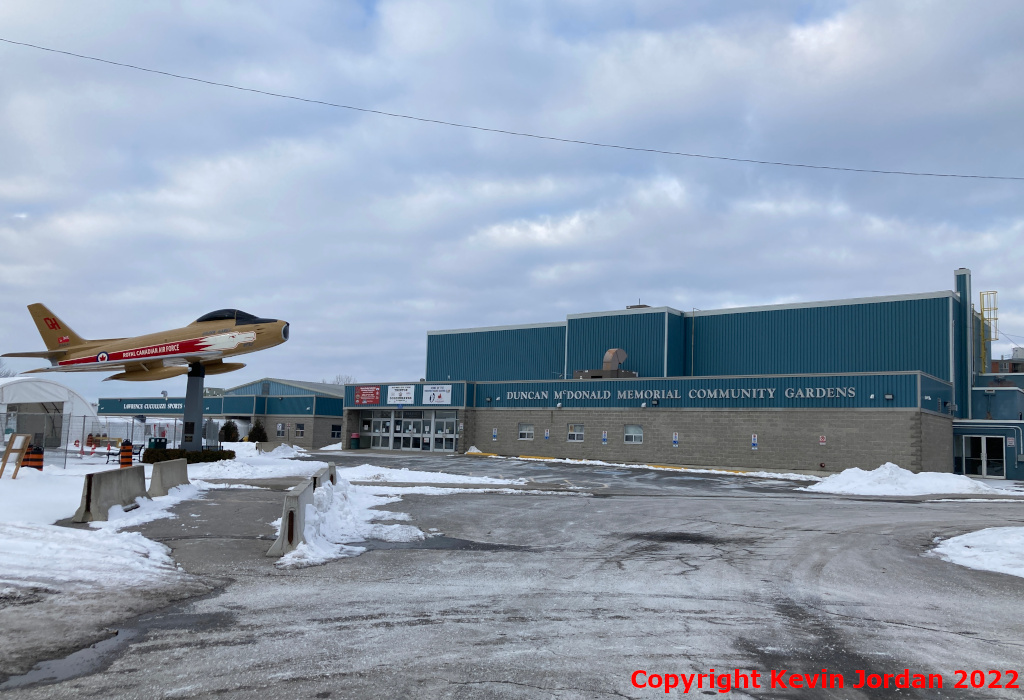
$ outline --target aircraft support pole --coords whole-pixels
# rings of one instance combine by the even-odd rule
[[[183,419],[183,426],[182,449],[191,452],[202,450],[203,428],[203,400],[205,373],[205,367],[199,362],[190,365],[190,370],[187,376],[187,385]]]

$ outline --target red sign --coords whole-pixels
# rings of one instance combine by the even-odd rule
[[[381,386],[357,386],[354,388],[355,394],[354,403],[358,405],[380,405]]]

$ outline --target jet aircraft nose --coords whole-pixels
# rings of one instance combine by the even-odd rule
[[[281,330],[282,339],[286,342],[289,338],[289,331],[290,323],[285,322]]]

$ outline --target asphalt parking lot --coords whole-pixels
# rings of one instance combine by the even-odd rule
[[[842,698],[1019,697],[1019,689],[953,689],[957,670],[1024,670],[1024,582],[1016,577],[967,569],[925,554],[936,540],[987,527],[1024,524],[1024,502],[950,502],[829,496],[796,491],[797,481],[478,458],[363,454],[331,457],[340,467],[362,463],[485,476],[524,477],[561,491],[544,494],[409,495],[386,509],[410,514],[409,523],[444,534],[403,545],[370,542],[364,555],[305,569],[279,570],[265,556],[281,506],[281,490],[217,490],[178,507],[191,517],[150,522],[137,530],[170,546],[182,567],[215,587],[213,592],[125,622],[118,637],[71,671],[56,664],[63,681],[7,689],[11,698],[117,697],[334,698],[583,698],[664,696],[664,689],[636,688],[630,679],[637,670],[659,676],[784,669],[789,673],[842,673],[844,689],[690,689],[690,696]],[[859,670],[880,674],[942,674],[944,689],[851,688]]]

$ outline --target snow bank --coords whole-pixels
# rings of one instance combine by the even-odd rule
[[[261,455],[220,461],[212,463],[201,463],[189,464],[189,477],[203,480],[230,479],[277,478],[286,477],[307,477],[327,466],[327,462],[272,457],[268,453]]]
[[[339,442],[319,448],[320,451],[326,451],[343,450],[344,448],[343,443]]]
[[[483,452],[478,448],[474,445],[475,446],[470,446],[466,451],[466,453],[471,454],[483,454]]]
[[[781,473],[758,471],[745,471],[689,467],[671,467],[658,465],[615,463],[611,463],[600,460],[561,458],[523,457],[491,457],[497,459],[512,459],[522,461],[537,461],[589,466],[602,466],[629,469],[645,469],[679,471],[689,473],[699,473],[750,477],[794,481],[820,481],[820,477],[810,475],[791,473]]]
[[[42,472],[32,469],[21,469],[16,480],[9,479],[10,466],[0,482],[0,521],[39,524],[50,524],[58,520],[73,516],[81,501],[84,481],[84,472],[67,472],[57,467],[45,466]],[[87,471],[97,471],[94,466]]]
[[[395,524],[389,525],[370,522],[376,519],[407,519],[409,515],[370,510],[375,506],[398,500],[392,497],[382,497],[360,492],[340,477],[336,485],[327,483],[313,492],[313,504],[308,506],[305,515],[304,542],[278,560],[277,566],[281,568],[296,568],[320,564],[333,559],[358,555],[366,550],[361,547],[353,547],[346,544],[374,539],[392,542],[405,542],[425,539],[423,532],[414,526]]]
[[[800,490],[827,493],[857,495],[900,496],[939,494],[993,494],[1001,491],[983,483],[961,475],[925,472],[916,474],[904,469],[893,463],[888,462],[875,469],[867,471],[856,468],[847,469],[840,473],[830,476],[811,486],[805,487]]]
[[[1024,527],[994,527],[947,539],[932,550],[934,554],[946,560],[969,568],[1003,573],[1024,578]]]
[[[447,473],[388,468],[366,463],[355,467],[345,468],[337,468],[338,476],[351,481],[392,482],[487,484],[523,484],[528,482],[525,478],[515,479],[508,479],[489,477],[467,476]]]
[[[167,548],[136,533],[122,533],[111,530],[91,531],[54,526],[23,523],[1,523],[0,528],[0,583],[48,587],[55,583],[77,583],[93,587],[136,586],[179,574]]]

